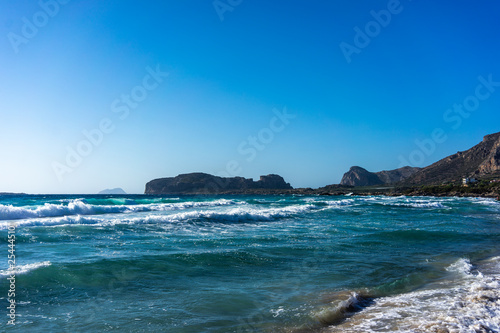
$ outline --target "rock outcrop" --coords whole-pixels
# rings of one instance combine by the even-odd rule
[[[176,177],[164,178],[153,180],[146,184],[145,194],[179,195],[188,194],[240,194],[261,192],[265,193],[271,190],[289,190],[293,189],[288,182],[287,184],[282,177],[274,174],[265,176],[261,176],[259,181],[238,177],[227,178],[215,176],[204,173],[192,173],[188,174],[182,174]]]
[[[421,170],[420,168],[407,166],[394,170],[377,172],[376,175],[382,180],[384,184],[392,184],[400,182],[416,173],[417,172]]]
[[[452,182],[459,182],[464,177],[483,177],[500,173],[500,133],[485,136],[482,142],[467,151],[457,153],[441,160],[421,170],[405,180],[404,183],[410,185],[431,185]]]
[[[386,184],[393,184],[401,181],[409,177],[414,174],[420,170],[419,168],[408,167],[404,167],[399,169],[386,171],[376,172],[377,173],[370,172],[365,169],[358,166],[354,166],[346,173],[344,175],[340,184],[344,186],[370,186]]]
[[[490,142],[494,142],[493,146],[490,151],[490,152],[486,158],[481,164],[478,169],[480,175],[491,174],[500,172],[500,133],[495,134],[484,137],[483,143]]]
[[[349,186],[368,186],[384,184],[382,180],[374,173],[370,172],[365,169],[358,166],[354,166],[346,173],[345,173],[341,181],[340,185]]]

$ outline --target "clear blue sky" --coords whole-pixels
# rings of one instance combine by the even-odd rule
[[[106,188],[121,187],[129,193],[142,193],[147,180],[190,172],[229,173],[251,178],[278,172],[295,187],[316,187],[337,183],[352,164],[375,171],[400,167],[402,158],[425,166],[457,151],[473,147],[487,134],[500,131],[500,82],[500,19],[500,4],[495,1],[357,1],[237,0],[149,1],[114,0],[106,1],[4,1],[0,5],[0,191],[39,193],[94,193]],[[447,109],[466,101],[471,112]],[[434,129],[442,129],[438,140],[431,137]]]

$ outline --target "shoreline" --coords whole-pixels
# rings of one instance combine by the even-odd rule
[[[419,188],[375,187],[367,188],[369,187],[336,187],[335,189],[325,188],[314,189],[308,188],[301,188],[284,190],[282,189],[270,189],[234,190],[222,191],[214,193],[198,192],[185,192],[154,194],[144,194],[151,196],[209,196],[232,195],[260,195],[264,196],[271,195],[300,195],[323,196],[388,196],[393,197],[400,196],[417,197],[421,196],[436,197],[463,197],[490,198],[499,200],[500,194],[492,191],[474,192],[468,192],[452,191],[444,192],[426,191]]]
[[[400,196],[415,197],[449,197],[472,198],[486,198],[495,199],[500,201],[500,195],[495,193],[462,193],[458,192],[440,193],[434,193],[418,191],[408,193],[401,191],[357,191],[354,189],[342,191],[329,191],[306,189],[295,189],[293,190],[278,190],[246,191],[229,191],[217,193],[201,193],[197,192],[152,194],[146,194],[142,193],[136,194],[119,194],[99,195],[105,197],[131,197],[142,196],[146,197],[195,196],[222,196],[227,195],[246,196],[250,196],[254,195],[259,196],[288,195],[317,196],[379,196],[396,197]],[[28,194],[24,193],[14,194],[6,194],[0,193],[0,197],[29,196],[95,196],[98,194]]]

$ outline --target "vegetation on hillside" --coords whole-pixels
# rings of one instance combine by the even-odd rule
[[[492,182],[489,180],[482,180],[474,184],[469,184],[465,187],[463,184],[453,183],[438,185],[429,185],[417,187],[409,188],[402,191],[403,194],[413,194],[416,192],[420,192],[429,195],[454,195],[458,194],[469,195],[475,195],[490,194],[500,196],[500,182]]]

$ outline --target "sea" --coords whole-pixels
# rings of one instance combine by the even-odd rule
[[[0,331],[11,332],[288,332],[500,332],[500,201],[483,198],[463,198],[359,196],[162,196],[16,195],[0,197],[0,315]]]

